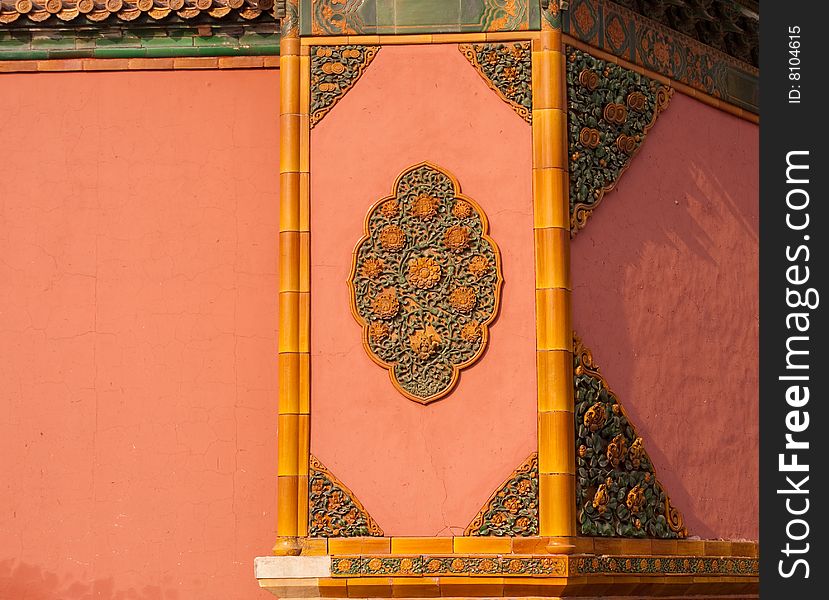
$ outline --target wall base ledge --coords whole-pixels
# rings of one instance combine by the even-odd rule
[[[699,555],[565,554],[449,554],[420,555],[366,554],[309,556],[270,556],[255,558],[255,573],[260,587],[285,600],[304,598],[561,598],[585,600],[595,598],[681,598],[739,600],[759,597],[758,558],[751,557]]]

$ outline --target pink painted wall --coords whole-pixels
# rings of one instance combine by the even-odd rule
[[[706,538],[758,539],[758,163],[758,127],[676,93],[668,110],[659,119],[628,172],[621,179],[617,190],[609,194],[573,242],[574,325],[646,442],[660,479],[677,507],[683,512],[690,534]]]
[[[189,600],[262,599],[252,571],[253,556],[267,554],[275,536],[276,328],[278,197],[278,71],[77,73],[0,75],[0,138],[4,152],[0,160],[0,443],[0,598],[12,600]]]
[[[312,416],[311,451],[357,495],[387,535],[460,535],[495,488],[536,448],[535,346],[530,127],[491,91],[454,44],[429,47],[383,47],[356,86],[311,132],[312,205]],[[492,236],[502,249],[504,284],[500,315],[491,328],[490,347],[477,364],[463,371],[457,388],[449,396],[426,407],[405,398],[392,387],[387,372],[371,361],[361,345],[361,329],[350,313],[347,283],[353,249],[362,234],[364,217],[371,204],[389,193],[399,172],[426,159],[456,175],[465,193],[477,201],[489,216]]]

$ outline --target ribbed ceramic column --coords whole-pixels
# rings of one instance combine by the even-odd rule
[[[540,535],[567,539],[576,535],[572,326],[571,317],[570,233],[568,186],[567,126],[565,60],[562,44],[560,13],[557,0],[551,0],[542,17],[542,32],[533,49],[533,148],[534,220],[536,275],[536,325],[538,393],[538,435],[540,494]],[[550,545],[564,551],[572,545],[565,539]]]
[[[301,55],[297,16],[298,12],[297,0],[288,0],[280,45],[280,223],[279,246],[279,340],[278,344],[279,376],[277,541],[273,549],[275,554],[299,554],[302,546],[299,539],[307,535],[307,500],[309,449],[309,332],[310,328],[309,201],[309,142],[308,98],[309,58]]]

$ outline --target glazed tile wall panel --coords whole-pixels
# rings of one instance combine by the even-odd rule
[[[301,29],[303,35],[404,34],[450,32],[481,32],[537,30],[540,26],[539,0],[304,0],[301,10]]]
[[[753,66],[663,25],[607,0],[571,0],[568,11],[563,11],[563,31],[583,42],[677,81],[755,113],[759,112],[759,71]]]
[[[389,536],[460,536],[496,488],[537,448],[537,427],[534,298],[531,127],[491,90],[455,44],[383,46],[357,83],[310,132],[311,172],[311,452],[346,483]],[[486,347],[477,362],[462,370],[451,393],[425,406],[402,395],[365,349],[364,334],[386,344],[395,333],[398,346],[411,356],[423,354],[429,362],[449,340],[475,352],[484,346],[482,324],[489,328]],[[388,205],[388,217],[372,212],[370,227],[378,230],[374,247],[389,246],[388,257],[370,256],[357,247],[372,204],[391,195],[397,177],[423,162],[432,165],[427,175],[443,182],[430,194],[394,194],[398,205]],[[375,318],[372,292],[362,310],[370,331],[354,319],[347,283],[356,260],[360,277],[377,274],[377,257],[385,260],[381,271],[399,295],[399,307],[387,295],[376,305],[380,318]],[[446,336],[439,323],[405,332],[397,316],[417,310],[409,301],[430,295],[444,303],[444,310],[457,324]],[[497,259],[478,240],[483,214],[500,252],[503,281],[495,320],[487,324],[498,285]],[[456,178],[462,194],[477,203],[481,210],[461,203],[450,179],[434,171],[435,166]],[[433,238],[411,235],[422,221],[428,223]],[[464,289],[452,301],[453,287],[473,288],[474,296]],[[487,313],[462,312],[479,304]],[[407,237],[405,243],[397,230],[382,231],[393,224]]]
[[[459,182],[448,172],[436,165],[421,163],[404,170],[394,184],[393,194],[376,202],[367,214],[362,237],[357,246],[349,282],[353,314],[363,329],[363,344],[371,359],[388,370],[393,386],[406,398],[425,404],[447,396],[456,384],[461,370],[473,364],[486,349],[490,324],[497,315],[502,282],[500,252],[488,232],[488,221],[481,207],[473,200],[462,194]]]
[[[659,478],[682,513],[690,534],[706,538],[756,539],[757,533],[757,260],[758,215],[757,186],[758,127],[676,92],[617,187],[572,241],[573,327],[592,346],[603,372],[645,441]]]

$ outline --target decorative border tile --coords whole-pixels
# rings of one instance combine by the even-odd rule
[[[613,63],[596,58],[585,52],[568,46],[566,50],[567,62],[568,113],[569,195],[571,236],[575,236],[602,201],[606,193],[614,189],[620,178],[630,165],[660,113],[668,107],[673,90],[651,79]]]
[[[510,476],[490,497],[470,524],[466,528],[464,535],[471,536],[494,536],[521,537],[538,535],[539,529],[538,513],[539,507],[538,468],[538,454],[534,453],[513,472]]]
[[[309,476],[308,525],[309,537],[346,537],[383,536],[383,532],[350,489],[335,476],[311,454],[309,466]]]
[[[658,555],[652,556],[619,555],[583,556],[547,555],[503,555],[483,556],[461,555],[436,556],[428,555],[396,556],[384,555],[332,556],[332,578],[365,576],[372,577],[475,577],[482,576],[505,577],[567,577],[589,575],[634,575],[645,576],[756,577],[759,573],[759,558],[751,558]]]
[[[416,576],[430,577],[445,576],[456,576],[460,577],[479,576],[516,577],[541,576],[564,577],[568,572],[568,558],[563,556],[497,555],[484,556],[460,555],[423,555],[401,556],[380,555],[332,556],[332,577],[379,576],[383,577]]]
[[[532,55],[530,42],[512,42],[509,43],[459,44],[459,49],[478,72],[490,88],[522,118],[532,124]]]
[[[756,113],[759,112],[759,70],[753,66],[607,0],[571,0],[568,11],[564,12],[563,31],[581,41],[703,92]]]
[[[336,46],[312,46],[310,50],[311,54],[310,127],[312,128],[322,120],[356,83],[363,74],[376,55],[380,46],[338,45]]]
[[[360,573],[363,575],[376,575],[380,576],[385,575],[391,576],[392,575],[413,575],[422,572],[423,556],[376,556],[362,558],[360,566]]]
[[[594,363],[591,351],[574,334],[574,383],[576,466],[576,497],[579,531],[581,535],[616,537],[686,538],[687,534],[681,513],[674,507],[656,475],[655,468],[639,436],[621,404]]]
[[[759,559],[753,558],[680,556],[594,556],[592,557],[574,557],[570,559],[570,572],[575,575],[601,574],[606,575],[643,575],[666,576],[674,575],[683,576],[691,575],[702,576],[738,576],[755,577],[759,575]]]

